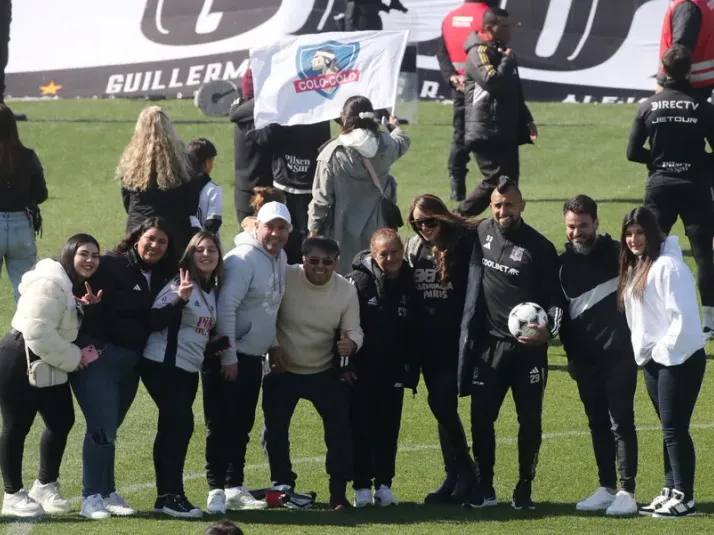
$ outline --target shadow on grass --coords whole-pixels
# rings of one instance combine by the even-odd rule
[[[643,198],[607,198],[605,199],[595,199],[597,203],[610,203],[639,204],[643,203]],[[531,203],[536,202],[553,202],[564,203],[569,199],[563,198],[526,198],[527,202]]]

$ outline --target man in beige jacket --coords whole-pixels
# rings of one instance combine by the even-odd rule
[[[348,412],[348,385],[356,378],[350,370],[351,356],[362,346],[363,334],[360,324],[357,292],[350,282],[334,272],[339,256],[339,247],[334,240],[322,237],[312,237],[303,244],[303,265],[287,266],[286,291],[278,313],[277,340],[279,346],[269,350],[271,371],[263,381],[263,409],[265,420],[265,446],[268,456],[273,484],[294,487],[297,476],[292,470],[290,458],[289,427],[292,416],[299,400],[307,399],[314,405],[323,421],[327,450],[326,467],[330,480],[330,504],[335,510],[350,506],[346,496],[346,485],[352,478],[352,443],[350,422]]]

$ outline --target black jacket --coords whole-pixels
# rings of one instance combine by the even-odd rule
[[[460,396],[470,396],[474,370],[482,360],[484,342],[493,336],[499,337],[494,331],[494,322],[489,320],[485,292],[494,293],[487,299],[491,309],[490,313],[496,320],[496,328],[501,322],[497,319],[508,315],[513,306],[525,301],[535,302],[546,310],[549,322],[548,327],[552,337],[558,336],[563,314],[564,300],[558,279],[558,259],[556,250],[550,241],[523,221],[519,228],[506,235],[501,232],[493,219],[488,219],[478,226],[479,241],[474,243],[471,253],[463,317],[461,326],[458,384]],[[500,287],[485,287],[484,275],[486,268],[499,275]],[[505,337],[513,339],[509,332]]]
[[[419,350],[421,345],[419,336],[418,317],[420,305],[414,284],[412,268],[405,262],[397,280],[386,279],[383,273],[373,260],[369,251],[364,251],[356,255],[353,264],[354,271],[345,277],[354,284],[357,290],[360,306],[360,322],[364,335],[363,345],[352,361],[358,379],[370,383],[401,384],[416,391],[419,378]]]
[[[47,199],[48,193],[42,165],[37,155],[32,149],[21,148],[19,161],[14,162],[15,166],[13,176],[0,176],[0,212],[24,212],[28,207],[41,204]]]
[[[151,331],[151,309],[156,296],[175,274],[176,264],[167,257],[151,268],[151,285],[141,271],[142,264],[135,251],[131,249],[128,253],[108,252],[101,256],[99,267],[89,281],[90,285],[95,293],[102,290],[102,298],[99,304],[92,306],[83,319],[78,340],[90,341],[101,347],[106,344],[111,344],[142,353]]]
[[[522,144],[531,143],[528,125],[533,118],[525,102],[515,56],[508,57],[498,51],[499,46],[494,42],[484,41],[480,35],[474,32],[466,39],[465,48],[467,52],[465,102],[465,141],[467,146],[479,141],[492,141],[507,144]]]
[[[130,232],[143,223],[146,219],[154,217],[162,217],[168,222],[173,238],[175,254],[181,255],[193,235],[193,231],[190,222],[190,217],[197,213],[200,193],[202,185],[194,176],[191,180],[169,190],[160,190],[155,183],[145,191],[133,191],[122,187],[121,192],[124,207],[127,213],[126,232]]]
[[[634,359],[629,330],[624,312],[619,309],[617,303],[617,288],[619,273],[619,243],[606,234],[599,237],[593,252],[586,255],[576,253],[570,244],[566,244],[565,252],[560,255],[559,279],[567,304],[560,332],[560,338],[569,361],[574,361],[584,367],[626,359],[634,363]]]
[[[273,185],[289,193],[311,193],[317,164],[317,157],[322,146],[331,139],[330,121],[324,121],[319,123],[304,125],[283,126],[276,124],[271,124],[263,128],[249,132],[246,137],[256,143],[265,150],[272,153],[272,169]]]
[[[646,164],[651,175],[656,174],[669,177],[684,179],[709,179],[712,173],[712,155],[705,150],[707,141],[714,148],[714,106],[706,102],[699,101],[693,94],[693,90],[687,82],[674,83],[670,82],[664,84],[664,89],[643,102],[638,109],[630,134],[627,156],[630,161]],[[649,148],[643,146],[649,140]]]
[[[234,105],[230,111],[229,118],[236,125],[234,137],[235,149],[234,156],[235,190],[249,192],[258,186],[273,186],[272,167],[272,154],[270,150],[258,145],[256,141],[247,136],[248,132],[254,130],[254,98]]]

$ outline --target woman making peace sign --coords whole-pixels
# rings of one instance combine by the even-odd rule
[[[212,350],[207,348],[216,317],[216,295],[222,274],[223,262],[216,235],[206,232],[199,232],[191,240],[180,263],[179,277],[167,284],[159,293],[154,303],[151,318],[151,334],[145,349],[140,367],[142,380],[159,410],[158,428],[153,451],[158,497],[153,511],[180,518],[200,518],[203,514],[200,508],[191,504],[184,494],[183,471],[186,454],[194,426],[192,407],[197,391],[204,353],[210,354]]]

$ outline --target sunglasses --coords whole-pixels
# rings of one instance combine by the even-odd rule
[[[439,225],[439,221],[435,218],[425,218],[421,219],[415,220],[412,223],[412,227],[416,230],[423,228],[434,228]]]
[[[335,264],[335,260],[331,258],[330,258],[309,257],[311,258],[307,258],[307,262],[311,265],[317,266],[321,263],[323,264],[322,265],[327,267],[331,266]]]

